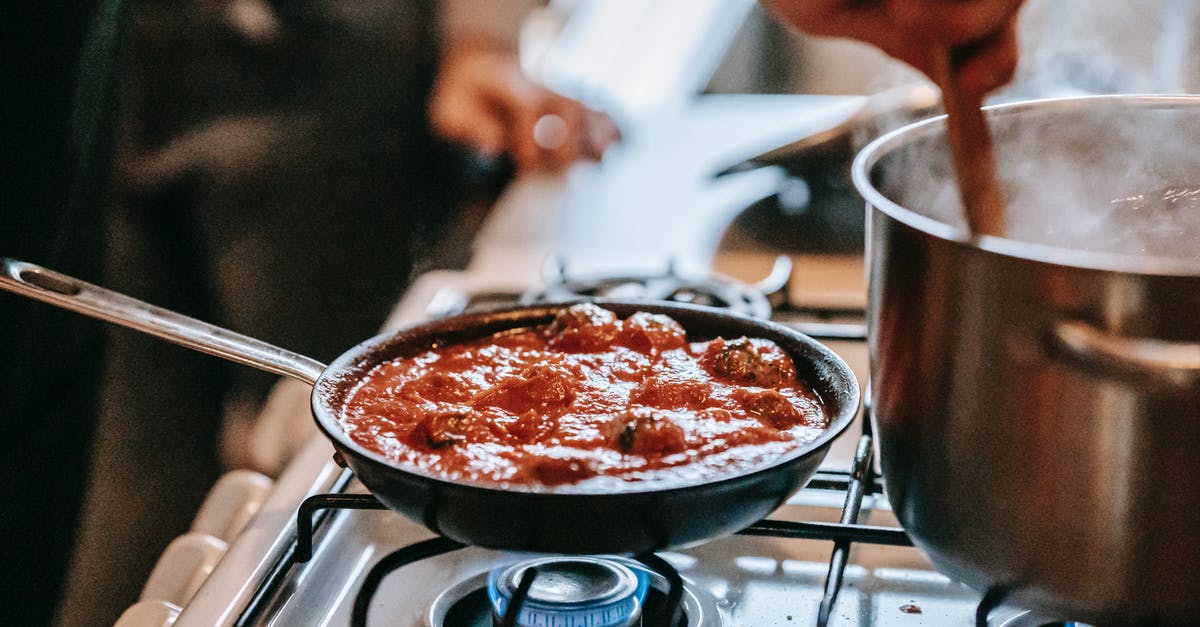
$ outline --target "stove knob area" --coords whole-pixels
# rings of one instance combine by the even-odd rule
[[[169,627],[175,623],[181,611],[180,607],[164,601],[141,601],[126,609],[114,624],[114,627]]]
[[[597,627],[624,627],[638,624],[649,585],[649,579],[645,571],[632,569],[613,559],[591,557],[561,556],[528,560],[494,571],[489,575],[487,590],[496,624],[500,623],[515,597],[521,605],[515,624],[519,627],[530,627],[548,625],[585,625]]]
[[[234,470],[223,475],[210,490],[193,521],[191,531],[174,539],[160,556],[144,586],[138,603],[128,608],[117,623],[118,627],[156,627],[172,625],[222,559],[228,549],[259,511],[273,487],[273,481],[262,474],[245,470]]]
[[[228,543],[232,542],[259,510],[271,490],[273,483],[271,479],[259,473],[247,470],[235,470],[222,475],[210,490],[193,521],[192,532],[210,535]]]
[[[159,559],[142,591],[139,601],[164,601],[179,607],[185,607],[223,556],[228,547],[227,543],[213,536],[193,532],[178,537],[170,543]]]

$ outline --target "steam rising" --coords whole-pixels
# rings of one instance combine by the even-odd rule
[[[1116,102],[1045,106],[1029,112],[992,119],[999,173],[1008,201],[1007,226],[1010,239],[1076,250],[1200,260],[1200,100],[1179,108],[1137,107]],[[1124,93],[1178,93],[1200,90],[1200,3],[1193,0],[1029,0],[1022,10],[1020,26],[1021,60],[1014,83],[992,101],[1004,102],[1066,96]],[[966,225],[941,135],[911,142],[881,160],[876,172],[880,190],[903,207],[966,231]]]
[[[1157,256],[1200,260],[1200,137],[1200,100],[1172,105],[1133,104],[1128,98],[1040,104],[1016,113],[1006,113],[993,120],[999,175],[1006,192],[1008,233],[1011,239],[1061,248],[1093,252]],[[940,132],[902,147],[879,163],[880,190],[903,207],[964,230],[966,225]]]
[[[1006,101],[1073,95],[1123,93],[1181,93],[1200,89],[1200,70],[1195,61],[1200,25],[1200,3],[1190,0],[1027,0],[1021,12],[1019,30],[1021,61],[1014,82],[999,98]]]

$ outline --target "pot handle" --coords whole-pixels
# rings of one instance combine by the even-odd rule
[[[272,345],[132,298],[29,263],[0,257],[0,288],[69,310],[146,333],[177,344],[235,362],[293,378],[314,386],[326,366],[315,360]]]
[[[1087,363],[1103,370],[1158,376],[1167,376],[1174,379],[1200,375],[1200,343],[1168,341],[1154,338],[1125,336],[1101,329],[1090,323],[1079,320],[1060,321],[1054,326],[1053,333],[1059,347]]]

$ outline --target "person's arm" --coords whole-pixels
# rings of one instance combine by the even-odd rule
[[[959,51],[964,60],[960,68],[962,86],[965,92],[978,96],[1007,83],[1012,77],[1017,61],[1016,18],[1023,0],[764,0],[765,4],[784,21],[813,35],[853,38],[869,43],[928,74],[933,74],[932,52],[940,46]]]

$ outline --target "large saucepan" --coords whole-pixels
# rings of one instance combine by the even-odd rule
[[[853,178],[869,205],[869,323],[873,403],[887,492],[903,526],[940,569],[974,586],[1008,591],[1015,602],[1098,623],[1186,623],[1200,614],[1200,339],[1200,98],[1113,96],[1020,103],[990,109],[1000,175],[1009,202],[1008,239],[966,237],[945,150],[943,119],[916,124],[878,139],[856,159]]]
[[[339,423],[339,407],[356,382],[373,366],[401,355],[418,353],[432,346],[486,336],[496,332],[549,322],[566,304],[543,304],[492,310],[443,319],[370,339],[343,354],[327,367],[306,357],[135,300],[26,263],[2,259],[0,287],[82,313],[113,322],[237,362],[301,380],[313,385],[312,408],[319,426],[366,487],[385,504],[445,536],[466,543],[501,549],[564,553],[602,553],[641,552],[692,543],[740,530],[773,511],[808,480],[821,462],[832,440],[853,420],[859,401],[856,378],[838,357],[816,341],[780,325],[711,308],[642,302],[597,301],[623,317],[642,310],[675,318],[693,339],[747,336],[771,339],[792,356],[799,375],[823,400],[831,424],[816,441],[766,465],[714,481],[645,489],[632,482],[624,489],[599,492],[565,486],[502,489],[484,484],[448,481],[393,462],[351,441]]]

